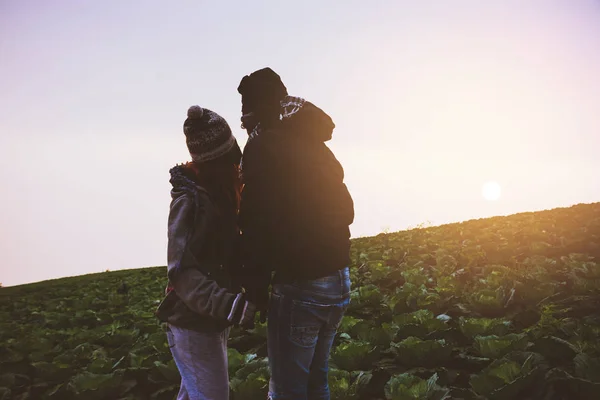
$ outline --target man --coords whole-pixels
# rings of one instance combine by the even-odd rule
[[[249,134],[242,161],[243,188],[239,221],[242,235],[249,299],[265,309],[268,301],[268,285],[272,283],[271,299],[268,308],[268,351],[271,376],[269,395],[271,399],[330,399],[327,379],[329,354],[337,328],[349,303],[350,282],[349,273],[350,225],[354,218],[353,201],[345,185],[343,168],[325,143],[331,139],[335,125],[327,114],[311,103],[301,98],[288,96],[287,89],[277,74],[268,67],[244,77],[237,89],[242,98],[242,124]]]

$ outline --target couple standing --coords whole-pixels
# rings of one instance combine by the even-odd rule
[[[279,76],[268,67],[244,77],[238,88],[242,102],[242,126],[249,134],[243,155],[226,121],[213,111],[194,106],[189,109],[183,128],[192,161],[171,169],[172,198],[168,222],[168,292],[157,311],[158,318],[168,323],[168,341],[182,380],[178,399],[226,400],[229,396],[227,361],[227,339],[231,325],[252,328],[257,311],[262,322],[268,317],[268,353],[270,374],[269,399],[330,399],[327,379],[329,354],[337,328],[349,303],[350,287],[349,268],[350,226],[354,217],[353,201],[344,183],[343,168],[325,144],[331,137],[335,125],[328,115],[310,102],[289,95]]]

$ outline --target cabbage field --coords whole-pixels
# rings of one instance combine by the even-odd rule
[[[600,202],[540,212],[519,214],[386,234],[353,240],[351,269],[353,288],[351,304],[339,330],[331,356],[330,386],[333,399],[384,399],[401,400],[424,399],[560,400],[600,399]],[[167,275],[164,266],[81,276],[0,289],[0,399],[174,399],[180,380],[167,345],[165,332],[153,314],[164,290]],[[265,400],[269,373],[266,360],[266,327],[260,324],[250,332],[232,330],[229,352],[232,400]]]

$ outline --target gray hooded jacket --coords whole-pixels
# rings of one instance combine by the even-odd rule
[[[168,276],[169,282],[166,296],[155,313],[160,320],[181,327],[196,330],[221,330],[238,321],[248,308],[249,304],[245,300],[243,295],[231,287],[231,273],[235,263],[235,242],[239,233],[234,216],[221,215],[212,200],[209,192],[197,184],[184,166],[176,166],[170,170],[172,187],[170,209],[168,221]]]

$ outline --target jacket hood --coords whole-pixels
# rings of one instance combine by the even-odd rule
[[[170,174],[170,182],[173,188],[173,193],[177,192],[186,191],[191,191],[196,192],[204,189],[198,185],[194,179],[194,171],[190,168],[189,163],[186,164],[179,164],[171,168],[169,172]]]
[[[296,132],[299,134],[313,138],[319,141],[325,142],[331,140],[333,131],[335,125],[331,117],[322,110],[310,102],[298,97],[286,96],[281,102],[282,111],[281,113],[282,117],[281,122],[283,129],[292,133]]]

